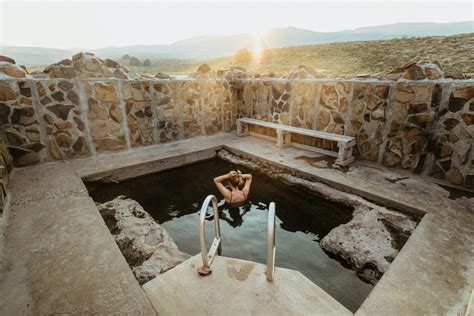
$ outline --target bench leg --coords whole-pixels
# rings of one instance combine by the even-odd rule
[[[239,120],[237,120],[237,135],[240,137],[244,136],[248,136],[250,132],[250,128],[248,124],[243,123]]]
[[[280,130],[277,130],[277,142],[276,146],[279,148],[285,148],[290,147],[291,143],[291,133]]]
[[[348,146],[345,144],[338,144],[339,150],[338,154],[338,158],[336,159],[335,164],[342,166],[346,166],[353,162],[354,161],[354,157],[352,156],[353,146]]]

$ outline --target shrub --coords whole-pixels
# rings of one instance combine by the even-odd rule
[[[239,49],[234,56],[234,61],[236,64],[245,65],[249,64],[252,59],[252,55],[250,51],[247,49]]]
[[[137,57],[131,56],[130,58],[129,65],[132,66],[141,66],[141,62],[140,61]]]
[[[143,65],[144,66],[148,67],[152,66],[151,60],[147,58],[147,59],[144,60]]]

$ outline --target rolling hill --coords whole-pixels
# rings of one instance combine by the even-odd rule
[[[292,46],[353,41],[360,41],[440,35],[449,35],[474,32],[474,21],[463,21],[465,22],[443,23],[402,23],[389,25],[373,26],[335,32],[318,32],[291,27],[280,28],[270,30],[263,36],[264,48],[279,48]],[[179,41],[166,45],[145,45],[102,48],[90,51],[103,58],[119,58],[125,54],[129,54],[141,58],[151,58],[194,59],[198,60],[214,58],[231,55],[241,48],[253,49],[255,44],[255,37],[250,34],[239,34],[227,36],[207,35]],[[61,59],[70,57],[77,49],[65,49],[67,50],[45,48],[0,46],[0,54],[9,56],[17,60],[18,64],[33,65],[41,65],[53,63]]]
[[[189,74],[193,72],[204,62],[210,65],[212,69],[227,69],[233,66],[243,66],[253,72],[257,72],[261,74],[272,72],[278,75],[288,75],[293,69],[302,64],[312,66],[320,76],[353,76],[359,74],[385,72],[411,61],[430,60],[438,60],[446,71],[461,71],[465,73],[474,73],[474,33],[460,35],[411,38],[387,40],[346,42],[312,45],[295,46],[291,47],[270,49],[263,51],[260,63],[252,62],[245,64],[236,63],[233,56],[201,61],[185,61],[160,59],[152,60],[152,67],[126,67],[133,72],[155,74],[159,72],[171,74]]]

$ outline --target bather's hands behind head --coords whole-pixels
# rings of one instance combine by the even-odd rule
[[[231,170],[228,174],[229,177],[233,177],[238,176],[238,172],[233,170]]]

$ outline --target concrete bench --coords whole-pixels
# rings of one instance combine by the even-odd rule
[[[335,163],[344,167],[354,161],[352,154],[353,147],[356,143],[355,138],[353,137],[341,135],[318,131],[284,125],[248,118],[241,118],[237,120],[237,136],[243,136],[250,135],[275,140],[275,138],[257,133],[250,132],[250,125],[258,126],[275,129],[277,134],[276,141],[276,146],[280,148],[284,148],[292,146],[316,152],[335,157],[337,158]],[[291,143],[291,133],[293,133],[337,142],[338,152],[327,150],[320,148],[297,143]]]

